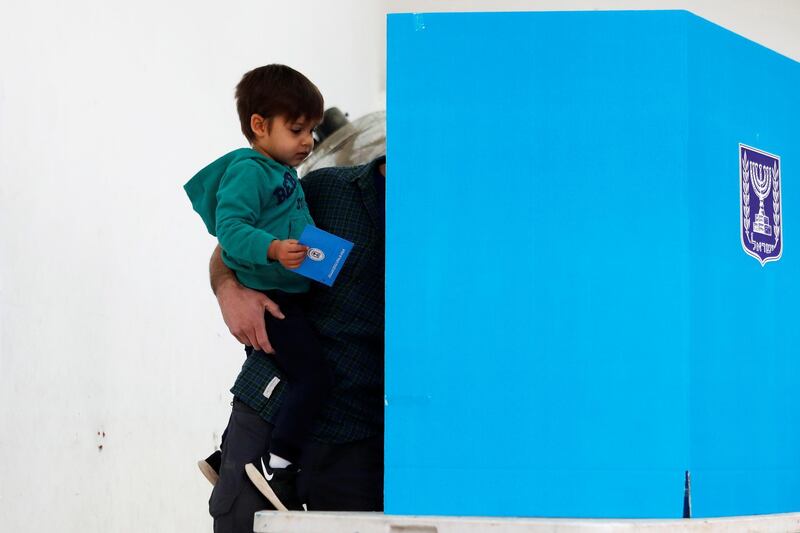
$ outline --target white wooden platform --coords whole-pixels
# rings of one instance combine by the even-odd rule
[[[679,519],[562,519],[408,516],[386,515],[378,513],[347,513],[291,512],[261,511],[254,516],[254,533],[496,533],[603,533],[607,532],[710,533],[783,533],[800,532],[800,513],[683,520]]]

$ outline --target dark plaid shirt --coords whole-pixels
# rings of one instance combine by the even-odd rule
[[[333,287],[329,288],[315,283],[310,296],[307,315],[319,333],[326,358],[334,373],[334,386],[326,407],[318,418],[313,434],[316,440],[331,443],[349,442],[383,433],[384,375],[384,264],[383,199],[379,199],[373,174],[385,158],[380,158],[367,165],[321,169],[308,174],[301,181],[309,208],[317,226],[353,242],[354,246]],[[272,423],[281,403],[285,382],[271,358],[255,351],[246,360],[231,392],[244,403],[260,412],[263,418]],[[282,381],[270,392],[268,387],[276,376]]]

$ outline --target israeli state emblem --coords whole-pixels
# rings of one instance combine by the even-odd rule
[[[740,200],[741,240],[743,248],[746,253],[759,260],[762,266],[768,261],[776,261],[782,256],[783,238],[781,191],[781,172],[780,157],[739,143]]]

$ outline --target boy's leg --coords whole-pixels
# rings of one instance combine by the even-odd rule
[[[299,490],[310,511],[324,511],[379,512],[383,511],[383,477],[384,473],[383,448],[383,435],[350,443],[328,445],[315,442],[307,447],[302,463],[303,478],[299,483]]]
[[[214,533],[252,533],[254,512],[272,508],[270,504],[250,482],[246,476],[244,468],[246,464],[257,460],[268,451],[273,426],[262,419],[259,413],[235,399],[222,448],[222,456],[218,483],[214,486],[209,503],[209,511],[214,519]]]
[[[273,357],[288,381],[282,404],[275,420],[275,425],[270,452],[294,463],[298,462],[301,450],[307,441],[313,422],[326,401],[332,382],[331,372],[324,358],[321,345],[316,332],[307,319],[296,295],[288,295],[282,294],[268,294],[280,305],[285,319],[276,319],[269,313],[265,314],[266,328],[272,345],[276,352]]]

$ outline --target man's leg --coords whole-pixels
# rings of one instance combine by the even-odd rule
[[[247,463],[256,461],[267,452],[272,431],[272,425],[263,420],[257,412],[235,399],[222,447],[222,455],[219,479],[213,490],[209,503],[209,511],[214,519],[214,533],[252,533],[254,513],[272,507],[247,478],[244,468]]]
[[[302,462],[303,474],[299,482],[301,495],[308,506],[308,511],[383,511],[383,435],[347,444],[327,445],[315,442],[308,446]]]

